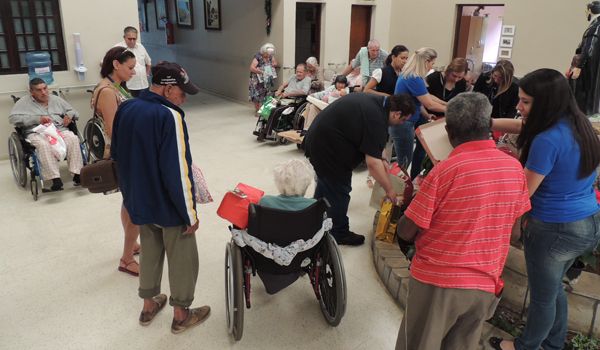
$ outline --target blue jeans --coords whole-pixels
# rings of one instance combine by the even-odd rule
[[[425,151],[419,140],[416,141],[416,147],[414,142],[415,138],[415,129],[428,122],[425,118],[421,118],[416,122],[406,121],[399,125],[389,126],[389,132],[390,136],[393,141],[398,164],[401,168],[406,169],[412,164],[410,175],[413,179],[420,173],[423,160],[425,156]]]
[[[314,197],[315,199],[326,198],[330,205],[328,212],[328,217],[332,219],[333,225],[331,232],[334,238],[340,238],[349,233],[349,220],[347,215],[350,199],[350,193],[352,189],[351,184],[351,173],[350,175],[341,179],[331,179],[318,176]]]
[[[567,223],[548,223],[529,217],[523,235],[528,280],[531,294],[526,325],[522,335],[515,339],[515,349],[539,350],[540,346],[545,350],[563,349],[567,331],[567,321],[568,307],[567,298],[562,283],[562,277],[577,257],[593,250],[598,244],[600,240],[600,213],[578,221]]]
[[[410,121],[406,121],[399,125],[394,125],[389,127],[389,133],[394,145],[398,165],[403,169],[407,169],[411,162],[413,157],[413,151],[415,132],[415,123]]]

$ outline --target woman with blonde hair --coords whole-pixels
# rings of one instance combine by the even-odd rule
[[[425,152],[418,139],[417,144],[413,156],[413,145],[415,134],[415,130],[418,126],[427,122],[433,117],[428,111],[444,113],[446,109],[446,103],[433,95],[429,94],[425,80],[428,72],[432,69],[437,57],[437,52],[431,48],[425,47],[417,50],[412,54],[403,68],[396,83],[394,94],[407,94],[411,96],[415,105],[415,113],[406,121],[403,124],[391,126],[389,132],[393,141],[398,163],[403,169],[407,169],[412,161],[411,174],[412,178],[416,177],[419,173],[421,169],[421,164],[424,158]]]

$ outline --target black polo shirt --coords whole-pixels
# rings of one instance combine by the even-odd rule
[[[360,93],[352,93],[337,100],[322,111],[311,125],[305,138],[305,152],[319,177],[347,180],[351,177],[352,171],[364,160],[365,154],[377,158],[381,158],[388,136],[389,113],[383,103],[387,103],[387,98],[382,96]]]

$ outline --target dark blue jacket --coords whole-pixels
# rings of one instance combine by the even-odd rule
[[[123,195],[124,205],[135,225],[156,224],[165,227],[196,224],[197,216],[194,198],[194,188],[191,168],[192,160],[188,142],[188,134],[183,111],[163,97],[146,90],[137,98],[123,102],[118,109],[114,120],[111,149],[112,158],[117,161],[120,189]]]

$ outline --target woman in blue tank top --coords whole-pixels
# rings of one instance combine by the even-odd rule
[[[520,82],[518,109],[524,120],[494,119],[493,126],[495,130],[520,134],[517,143],[521,153],[520,159],[525,169],[532,206],[523,231],[523,240],[531,298],[525,329],[513,342],[491,337],[490,342],[495,349],[562,349],[566,338],[568,302],[562,283],[562,277],[577,257],[593,250],[600,242],[600,208],[595,196],[593,185],[596,175],[596,169],[600,162],[600,142],[589,121],[579,109],[566,79],[560,72],[549,69],[540,69],[526,75]]]

